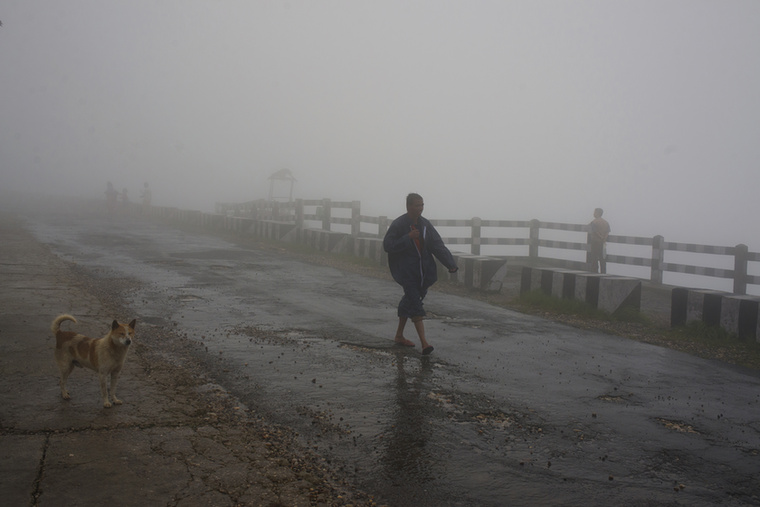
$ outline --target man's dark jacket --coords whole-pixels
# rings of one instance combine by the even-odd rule
[[[408,236],[413,224],[408,215],[404,214],[392,222],[384,238],[383,245],[384,249],[388,254],[388,260],[391,273],[394,280],[401,285],[414,284],[425,290],[434,284],[437,280],[437,271],[434,256],[451,271],[458,269],[451,253],[444,244],[439,234],[428,220],[420,216],[416,226],[420,231],[421,253],[417,250],[414,240]]]

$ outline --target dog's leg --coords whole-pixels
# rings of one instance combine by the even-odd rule
[[[114,404],[118,405],[122,405],[122,401],[116,397],[116,389],[119,377],[120,371],[113,371],[111,374],[111,380],[110,384],[111,396]]]
[[[75,367],[73,363],[69,363],[68,366],[63,366],[63,367],[59,364],[61,374],[60,379],[60,385],[62,398],[65,400],[69,400],[71,399],[66,387],[68,377],[71,373]]]
[[[98,372],[101,390],[101,394],[104,408],[110,408],[112,405],[109,399],[108,391],[107,386],[107,374],[100,372]]]

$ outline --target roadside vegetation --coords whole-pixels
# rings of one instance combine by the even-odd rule
[[[643,314],[635,309],[629,308],[623,308],[614,314],[610,314],[580,300],[558,298],[547,295],[540,291],[532,291],[517,297],[515,304],[519,307],[525,307],[558,314],[575,316],[579,318],[612,322],[620,322],[650,324],[649,319]]]
[[[612,314],[599,310],[584,302],[551,297],[538,291],[534,291],[515,298],[507,306],[522,312],[540,315],[547,318],[585,329],[593,329],[689,353],[699,357],[718,360],[760,371],[760,343],[739,339],[737,335],[726,331],[718,326],[708,326],[701,322],[692,322],[685,326],[672,328],[653,321],[636,309],[626,309]]]

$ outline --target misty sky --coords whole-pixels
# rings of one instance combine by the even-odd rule
[[[267,197],[270,173],[288,167],[298,180],[294,195],[308,199],[361,200],[363,214],[393,216],[402,213],[405,194],[415,190],[425,197],[428,218],[537,219],[575,223],[590,222],[593,208],[601,205],[615,233],[648,236],[663,234],[667,240],[760,247],[760,2],[756,0],[515,1],[305,1],[56,1],[4,0],[0,6],[0,180],[2,190],[29,190],[101,197],[109,180],[136,200],[144,180],[151,183],[155,204],[210,211],[216,201],[243,201]]]

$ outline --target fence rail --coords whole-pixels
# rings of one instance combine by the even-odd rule
[[[607,245],[647,247],[647,255],[607,254],[606,259],[608,264],[650,268],[649,280],[657,284],[663,284],[663,273],[677,273],[732,280],[734,294],[747,294],[747,285],[760,286],[760,276],[748,274],[749,262],[760,263],[760,252],[749,252],[747,245],[717,246],[665,241],[662,236],[648,237],[609,235]],[[570,260],[553,255],[545,249],[553,249],[569,253],[588,254],[588,225],[527,220],[483,220],[476,217],[471,219],[435,219],[430,221],[439,229],[461,229],[465,234],[442,237],[446,245],[469,246],[468,254],[481,255],[482,246],[524,247],[525,255],[488,255],[492,257],[545,260],[576,269],[586,268],[587,260]],[[333,225],[348,226],[352,236],[368,236],[384,237],[391,220],[385,216],[376,217],[361,215],[360,201],[333,201],[329,199],[311,200],[300,199],[293,202],[284,203],[261,200],[242,203],[216,203],[216,213],[231,216],[247,217],[256,219],[292,222],[303,228],[306,222],[320,222],[322,230],[333,231]],[[685,253],[699,255],[721,256],[733,259],[733,269],[704,265],[665,261],[672,253]],[[579,234],[578,241],[558,240],[545,237],[551,230]],[[483,228],[508,232],[505,236],[498,234],[484,236]],[[377,228],[376,232],[365,232],[364,224]]]

